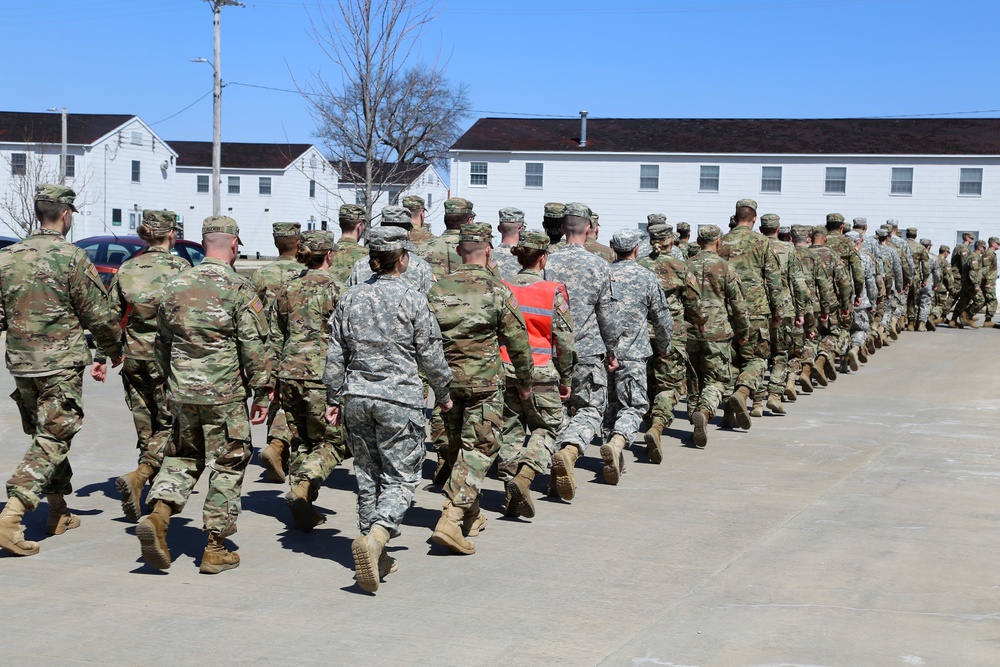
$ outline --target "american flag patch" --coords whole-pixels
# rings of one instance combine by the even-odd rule
[[[260,313],[263,309],[264,305],[260,298],[257,298],[252,304],[252,308],[256,313]]]
[[[90,271],[94,276],[99,278],[99,274],[98,270],[95,265],[91,264]]]

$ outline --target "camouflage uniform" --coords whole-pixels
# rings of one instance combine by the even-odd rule
[[[962,275],[961,290],[956,302],[955,311],[956,315],[967,313],[971,318],[981,311],[985,304],[982,292],[983,273],[982,254],[976,250],[968,253],[962,264]]]
[[[985,305],[985,321],[987,324],[991,322],[997,311],[997,304],[996,285],[998,277],[998,265],[996,252],[993,248],[988,246],[983,255],[983,289]],[[988,242],[992,244],[998,240],[994,237],[991,237]]]
[[[521,271],[521,267],[516,258],[511,252],[515,245],[506,243],[500,243],[496,247],[492,255],[496,263],[502,279],[506,280],[510,280]]]
[[[410,240],[413,244],[418,245],[430,242],[436,238],[431,232],[429,226],[421,223],[420,225],[414,223],[410,232]],[[424,198],[414,195],[408,195],[403,197],[401,204],[412,216],[417,212],[426,211]]]
[[[853,316],[850,331],[851,347],[860,349],[866,347],[867,339],[870,328],[870,316],[878,298],[878,289],[876,281],[875,260],[869,253],[863,251],[859,253],[864,279],[864,288],[858,295],[860,299],[860,304],[854,307]],[[858,233],[850,232],[847,240]]]
[[[609,264],[614,262],[617,258],[615,252],[609,247],[594,240],[590,240],[584,244],[584,248],[588,251],[606,260]]]
[[[409,264],[407,269],[400,277],[423,294],[427,294],[433,285],[436,279],[429,264],[411,250],[409,254]],[[348,286],[354,286],[370,280],[373,275],[369,265],[369,257],[365,255],[356,260],[347,281]]]
[[[780,273],[783,309],[770,320],[771,354],[770,360],[771,368],[768,385],[765,391],[758,391],[754,402],[762,400],[764,393],[772,397],[776,397],[777,404],[771,402],[770,409],[782,412],[780,405],[780,397],[784,392],[791,365],[799,357],[800,349],[795,341],[801,340],[801,328],[795,324],[795,320],[804,316],[806,301],[806,289],[801,271],[798,264],[798,257],[792,244],[767,236],[778,262]],[[772,214],[765,214],[761,219],[761,229],[777,230],[780,224],[779,216]]]
[[[812,250],[818,261],[816,266],[817,270],[822,271],[824,279],[831,282],[840,308],[832,312],[826,322],[820,322],[818,328],[818,349],[817,356],[823,356],[832,363],[835,357],[845,352],[849,341],[849,331],[851,312],[853,308],[853,288],[850,276],[845,269],[838,254],[825,245],[813,245]]]
[[[346,285],[356,263],[363,259],[367,261],[369,254],[368,249],[358,243],[355,238],[341,238],[336,245],[329,271],[333,280],[339,285]]]
[[[836,296],[831,278],[822,267],[822,261],[813,248],[803,245],[797,245],[809,237],[809,227],[795,226],[792,231],[797,243],[795,249],[798,262],[807,292],[807,305],[804,314],[803,339],[801,358],[804,371],[813,365],[818,348],[818,336],[822,327],[831,315],[835,315],[837,307]],[[802,383],[807,383],[809,374],[804,372]],[[808,391],[812,388],[810,383],[804,390]]]
[[[907,314],[909,319],[916,324],[925,323],[929,314],[933,291],[933,277],[929,254],[924,246],[917,241],[916,236],[917,232],[916,228],[908,228],[906,241],[914,260],[915,272],[908,297]]]
[[[18,407],[24,432],[33,437],[30,446],[6,485],[8,497],[19,499],[28,510],[36,509],[42,495],[65,495],[71,493],[72,470],[68,458],[72,439],[82,426],[82,369],[92,361],[83,330],[89,329],[100,348],[116,360],[122,355],[121,330],[110,309],[107,294],[95,268],[84,251],[69,242],[57,230],[41,227],[21,242],[0,250],[0,328],[6,331],[6,363],[17,387],[11,395]],[[69,200],[58,202],[72,205],[74,196],[68,188],[47,186],[51,189],[70,192]],[[40,185],[38,198],[47,196]]]
[[[939,249],[939,255],[931,260],[937,263],[938,271],[941,276],[941,281],[935,288],[934,299],[930,316],[938,322],[942,322],[951,309],[952,303],[952,295],[957,289],[952,268],[947,258],[947,254],[951,249],[942,245]]]

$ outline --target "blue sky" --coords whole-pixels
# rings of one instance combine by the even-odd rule
[[[505,114],[572,116],[584,108],[594,117],[825,117],[897,116],[987,111],[979,115],[1000,116],[995,42],[1000,10],[997,0],[615,0],[442,0],[439,15],[427,29],[419,47],[424,58],[446,62],[449,80],[469,84],[475,117]],[[72,112],[138,114],[166,140],[211,140],[211,67],[189,59],[212,56],[212,12],[202,0],[5,0],[0,7],[7,54],[16,54],[0,72],[4,110],[37,111],[64,105]],[[315,125],[301,96],[238,84],[289,89],[318,72],[337,74],[310,37],[309,15],[317,15],[317,3],[298,0],[247,0],[246,7],[223,10],[223,79],[228,82],[223,99],[223,139],[229,141],[312,142]]]

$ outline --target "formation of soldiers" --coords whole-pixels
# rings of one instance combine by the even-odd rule
[[[720,406],[722,428],[750,429],[757,418],[785,414],[788,404],[866,363],[905,330],[930,331],[943,324],[974,327],[982,310],[993,327],[998,239],[975,243],[969,234],[950,259],[946,245],[931,257],[931,242],[889,220],[869,236],[867,220],[830,213],[823,226],[782,226],[777,214],[758,215],[755,200],[739,200],[726,235],[717,225],[671,227],[663,214],[649,214],[647,229],[617,231],[608,247],[598,242],[600,218],[582,202],[545,204],[540,230],[527,230],[523,211],[504,207],[497,218],[501,242],[493,247],[493,225],[476,222],[472,202],[457,197],[445,201],[445,231],[437,238],[427,229],[423,199],[411,196],[381,211],[379,226],[369,229],[364,206],[344,205],[339,210],[340,239],[327,231],[302,231],[297,222],[273,225],[279,259],[245,279],[232,269],[239,252],[239,225],[229,217],[210,217],[202,225],[206,261],[192,268],[170,253],[178,233],[175,213],[145,210],[139,232],[150,247],[123,265],[106,292],[86,254],[65,240],[75,209],[72,189],[46,184],[35,194],[39,231],[0,252],[0,323],[7,332],[7,365],[18,387],[14,395],[32,445],[7,485],[8,501],[0,515],[0,549],[28,557],[41,547],[25,539],[20,519],[47,498],[49,535],[58,535],[81,524],[64,499],[72,492],[69,447],[82,422],[82,377],[92,358],[82,330],[89,329],[98,348],[89,373],[104,382],[109,361],[119,367],[137,433],[138,467],[117,479],[124,515],[135,523],[144,562],[161,570],[172,565],[167,535],[171,517],[182,511],[203,471],[210,470],[202,520],[208,539],[199,570],[212,575],[238,566],[240,557],[225,546],[236,530],[242,483],[252,452],[250,425],[267,422],[268,440],[259,457],[268,479],[289,484],[285,499],[293,525],[307,533],[326,520],[313,504],[332,469],[352,456],[358,487],[358,536],[352,544],[357,584],[372,593],[399,566],[384,547],[399,531],[421,476],[428,432],[439,463],[433,477],[444,499],[431,540],[458,554],[472,554],[487,520],[480,506],[482,484],[494,465],[506,489],[505,515],[534,517],[533,481],[548,474],[546,494],[572,502],[577,492],[576,463],[596,442],[606,484],[619,484],[640,431],[649,462],[664,461],[664,432],[685,400],[693,447],[704,448]],[[148,484],[147,514],[142,513],[142,492]]]

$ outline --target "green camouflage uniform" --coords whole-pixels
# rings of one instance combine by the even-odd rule
[[[777,323],[773,317],[770,324],[771,345],[771,370],[766,392],[759,391],[755,398],[759,401],[763,393],[783,395],[790,366],[798,360],[801,350],[797,342],[801,340],[802,328],[795,326],[795,318],[804,317],[806,302],[806,286],[798,261],[798,256],[792,244],[773,238],[769,238],[773,250],[778,260],[782,290],[784,308],[775,315],[781,319]]]
[[[246,400],[252,389],[255,404],[265,404],[271,388],[270,349],[267,342],[268,329],[263,303],[249,281],[237,274],[227,262],[210,256],[200,264],[181,273],[165,285],[158,311],[158,331],[155,343],[156,357],[167,379],[168,395],[175,421],[175,432],[148,499],[167,502],[176,513],[181,511],[207,465],[210,471],[203,516],[205,530],[224,537],[235,532],[243,478],[252,450]]]
[[[505,341],[518,386],[530,387],[534,368],[524,320],[510,290],[483,266],[464,264],[434,285],[427,299],[441,328],[446,358],[453,375],[451,394],[454,406],[444,417],[449,440],[448,462],[452,462],[452,473],[444,489],[454,506],[470,509],[478,499],[482,483],[500,448],[499,434],[503,424],[503,367],[499,354],[500,339]]]
[[[157,311],[163,287],[167,281],[190,266],[187,261],[161,248],[150,247],[143,253],[125,262],[113,278],[109,291],[112,313],[116,321],[125,321],[125,360],[121,373],[127,406],[131,411],[137,434],[138,464],[148,464],[155,472],[159,470],[167,444],[172,433],[173,419],[167,405],[165,379],[155,359],[154,344],[156,335]]]
[[[961,290],[957,299],[955,309],[956,314],[967,312],[970,316],[974,316],[982,310],[985,304],[982,287],[983,279],[983,254],[973,251],[968,253],[962,264],[962,275]]]
[[[826,320],[836,312],[837,304],[833,283],[827,272],[823,270],[822,261],[813,248],[806,246],[796,246],[796,255],[807,292],[807,304],[804,316],[803,338],[800,359],[803,364],[813,364],[818,348],[820,330]]]
[[[617,257],[616,253],[611,248],[596,241],[593,240],[585,242],[584,246],[587,251],[600,257],[601,257],[610,263],[616,262]]]
[[[426,224],[423,226],[414,226],[410,233],[410,239],[413,244],[417,246],[429,243],[437,238],[434,234],[430,232],[429,228]]]
[[[907,317],[912,323],[925,322],[928,315],[931,295],[933,288],[931,276],[930,258],[925,248],[914,238],[907,238],[906,240],[914,260],[915,272],[907,298]]]
[[[985,305],[986,322],[990,322],[996,314],[997,308],[996,283],[998,276],[998,267],[996,251],[988,247],[983,254],[983,290]]]
[[[953,304],[952,299],[952,295],[957,289],[955,282],[953,270],[949,262],[942,254],[932,260],[937,262],[939,271],[941,275],[941,282],[935,287],[934,299],[931,312],[932,317],[942,319],[949,313]]]
[[[7,483],[7,497],[17,497],[29,511],[37,506],[42,495],[71,493],[72,472],[68,458],[71,441],[82,425],[82,369],[92,362],[83,329],[89,329],[99,347],[115,360],[122,355],[121,330],[110,309],[107,295],[96,270],[83,250],[67,242],[63,235],[52,229],[40,228],[21,242],[0,250],[0,328],[6,331],[6,365],[15,380],[16,389],[10,397],[17,403],[25,433],[32,436],[32,441],[23,459]]]
[[[846,271],[838,255],[826,245],[814,245],[811,249],[817,260],[816,268],[823,273],[824,279],[831,282],[840,308],[830,313],[828,320],[818,324],[818,353],[823,352],[832,363],[834,357],[844,352],[849,341],[849,329],[853,307],[853,289],[850,275]],[[844,312],[848,313],[846,320],[842,316]]]
[[[335,246],[329,271],[334,281],[339,285],[346,285],[354,265],[362,258],[367,260],[369,253],[367,248],[360,245],[356,239],[342,237]]]

